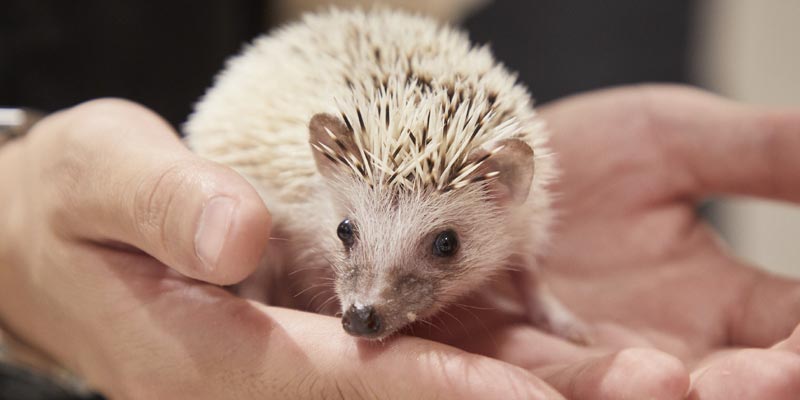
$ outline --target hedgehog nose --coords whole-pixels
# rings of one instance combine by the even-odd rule
[[[342,324],[345,331],[354,336],[363,336],[368,337],[376,335],[380,331],[382,326],[380,318],[372,306],[360,306],[362,307],[351,306],[344,314],[342,318]]]

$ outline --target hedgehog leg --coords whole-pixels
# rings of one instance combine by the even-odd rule
[[[592,343],[591,327],[584,322],[563,304],[552,292],[535,269],[524,268],[517,272],[523,276],[515,277],[514,281],[524,300],[527,315],[532,324],[541,329],[580,345],[588,345]]]

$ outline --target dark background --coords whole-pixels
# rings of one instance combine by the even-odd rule
[[[257,0],[214,1],[200,2],[191,1],[85,0],[65,1],[53,0],[0,0],[0,106],[19,105],[53,111],[98,97],[110,96],[127,98],[141,103],[163,115],[175,125],[187,117],[192,105],[210,84],[215,73],[221,69],[227,56],[237,52],[245,42],[264,30],[262,2]]]
[[[0,106],[26,106],[52,111],[102,96],[123,97],[145,104],[177,125],[186,119],[194,102],[200,97],[228,56],[238,52],[242,44],[269,28],[263,22],[270,6],[258,0],[215,1],[211,2],[174,1],[146,2],[130,0],[111,1],[3,0],[0,12]],[[489,43],[498,58],[518,73],[540,103],[578,92],[613,85],[646,81],[687,82],[687,47],[693,0],[656,1],[624,0],[601,1],[538,0],[520,1],[496,0],[464,23],[475,43]]]
[[[545,102],[571,94],[607,86],[643,82],[687,82],[689,69],[688,46],[694,1],[685,0],[655,1],[627,0],[591,1],[549,0],[517,1],[497,0],[467,21],[465,26],[476,43],[489,43],[497,58],[519,73],[520,79],[527,84],[538,102]]]
[[[0,106],[25,106],[53,111],[98,97],[111,96],[127,98],[141,103],[161,114],[177,127],[187,118],[193,104],[210,84],[228,56],[237,52],[245,42],[266,30],[270,4],[255,0],[217,1],[210,2],[176,1],[149,2],[129,0],[114,1],[2,0],[0,11]],[[540,103],[578,92],[607,86],[648,81],[688,82],[688,47],[694,0],[657,1],[625,0],[601,1],[537,0],[522,1],[496,0],[464,23],[475,43],[490,43],[497,57],[519,73],[520,79],[528,85]],[[37,377],[12,367],[0,365],[0,400],[78,399]]]

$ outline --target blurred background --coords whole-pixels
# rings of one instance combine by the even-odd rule
[[[617,0],[594,2],[559,0],[285,0],[281,1],[243,0],[204,3],[201,7],[190,1],[143,2],[132,0],[106,1],[4,0],[0,14],[0,107],[21,105],[52,111],[100,96],[118,96],[138,101],[162,114],[178,128],[228,56],[237,52],[246,41],[308,11],[334,5],[346,7],[376,3],[417,11],[465,27],[475,42],[490,44],[498,58],[520,74],[539,103],[587,90],[614,85],[641,82],[680,82],[696,85],[741,101],[777,105],[800,105],[800,3],[796,0],[683,0],[661,1]],[[744,199],[711,202],[702,208],[739,255],[778,273],[799,275],[800,245],[800,211],[787,206]]]
[[[693,34],[694,40],[690,47],[690,82],[731,98],[752,103],[788,106],[800,106],[800,48],[797,44],[800,36],[800,2],[792,0],[759,1],[755,0],[707,0],[698,2]],[[714,203],[710,213],[712,218],[736,253],[756,264],[783,275],[800,276],[800,208],[788,205],[751,199],[726,199]]]
[[[464,27],[476,43],[490,43],[497,57],[518,73],[540,103],[587,90],[615,85],[642,82],[677,82],[695,85],[743,102],[800,107],[800,0],[682,0],[660,1],[622,0],[595,1],[543,0],[383,0],[296,0],[292,1],[234,0],[221,2],[165,1],[160,2],[81,0],[66,2],[55,0],[3,0],[0,4],[0,106],[24,106],[52,111],[105,95],[135,100],[159,112],[178,129],[227,57],[239,51],[244,42],[306,12],[333,4],[347,6],[380,3],[428,14]],[[756,264],[780,274],[800,276],[800,210],[786,205],[748,199],[711,200],[699,210],[718,228],[734,252]],[[0,399],[4,388],[0,380]]]

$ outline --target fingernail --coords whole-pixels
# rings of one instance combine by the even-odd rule
[[[222,196],[214,197],[205,205],[200,218],[198,228],[195,237],[195,247],[197,256],[202,262],[208,271],[216,267],[218,261],[229,231],[234,212],[238,203],[230,198]]]

